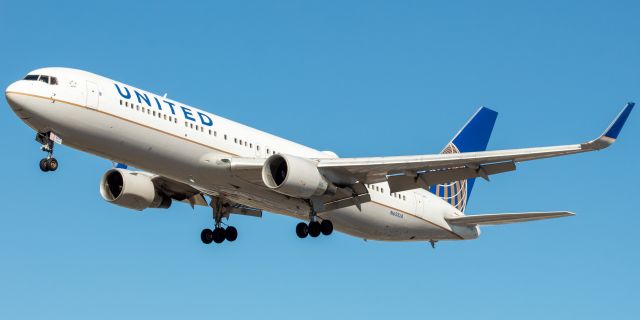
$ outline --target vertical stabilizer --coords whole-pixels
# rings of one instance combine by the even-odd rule
[[[486,107],[481,107],[446,146],[441,153],[459,153],[485,151],[487,147],[498,113]],[[448,202],[459,210],[464,212],[474,185],[475,178],[435,185],[430,188],[431,192]]]

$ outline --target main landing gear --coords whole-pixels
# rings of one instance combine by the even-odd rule
[[[326,236],[330,235],[333,231],[333,225],[331,221],[326,219],[318,222],[315,216],[312,216],[311,220],[309,224],[302,222],[297,224],[296,229],[296,233],[299,238],[305,238],[308,236],[317,237],[321,234]]]
[[[226,240],[232,242],[236,240],[238,236],[238,232],[236,228],[232,226],[223,227],[222,218],[229,216],[229,204],[219,197],[212,197],[210,205],[213,211],[213,215],[215,222],[215,226],[213,230],[206,228],[201,231],[201,241],[205,244],[209,244],[213,242],[220,244]]]
[[[39,165],[40,169],[44,172],[52,171],[56,171],[59,166],[58,161],[53,157],[54,143],[49,137],[49,133],[37,133],[36,137],[36,141],[42,145],[41,150],[47,153],[47,157],[40,160]]]

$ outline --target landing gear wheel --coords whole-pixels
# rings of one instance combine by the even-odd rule
[[[236,240],[238,235],[237,229],[236,228],[232,226],[228,226],[224,232],[226,240],[232,242]]]
[[[329,220],[323,220],[320,224],[321,233],[326,236],[330,235],[332,233],[333,229],[333,225],[331,221]]]
[[[213,240],[213,231],[210,229],[203,229],[201,233],[201,241],[205,244],[210,244]]]
[[[321,227],[320,223],[316,221],[313,221],[309,223],[308,232],[311,237],[317,237],[320,235],[321,231]]]
[[[223,242],[225,239],[225,230],[222,228],[218,227],[213,230],[213,241],[218,244]]]
[[[298,237],[302,239],[307,237],[309,233],[308,225],[306,223],[302,222],[300,223],[298,223],[296,227],[296,233]]]
[[[49,170],[48,163],[47,165],[48,159],[44,158],[40,160],[39,164],[40,170],[44,172],[48,172]]]
[[[51,159],[47,159],[47,166],[49,171],[56,171],[58,167],[58,161],[54,158],[49,158]]]

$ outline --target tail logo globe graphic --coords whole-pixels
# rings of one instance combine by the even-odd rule
[[[436,195],[449,203],[460,211],[464,212],[467,202],[467,196],[468,180],[461,180],[448,183],[438,184],[433,187],[432,192]],[[444,154],[460,153],[459,149],[452,143],[449,143],[442,152]]]

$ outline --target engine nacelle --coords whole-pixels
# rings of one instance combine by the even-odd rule
[[[311,160],[284,154],[277,154],[269,157],[264,164],[262,171],[262,178],[265,185],[277,192],[294,197],[308,199],[314,196],[319,196],[328,193],[335,193],[336,187],[321,174],[317,167],[317,163]]]
[[[100,191],[102,198],[109,202],[123,207],[140,211],[147,208],[169,208],[171,204],[171,199],[158,191],[151,180],[149,176],[141,173],[123,169],[111,169],[102,176],[100,184]]]

